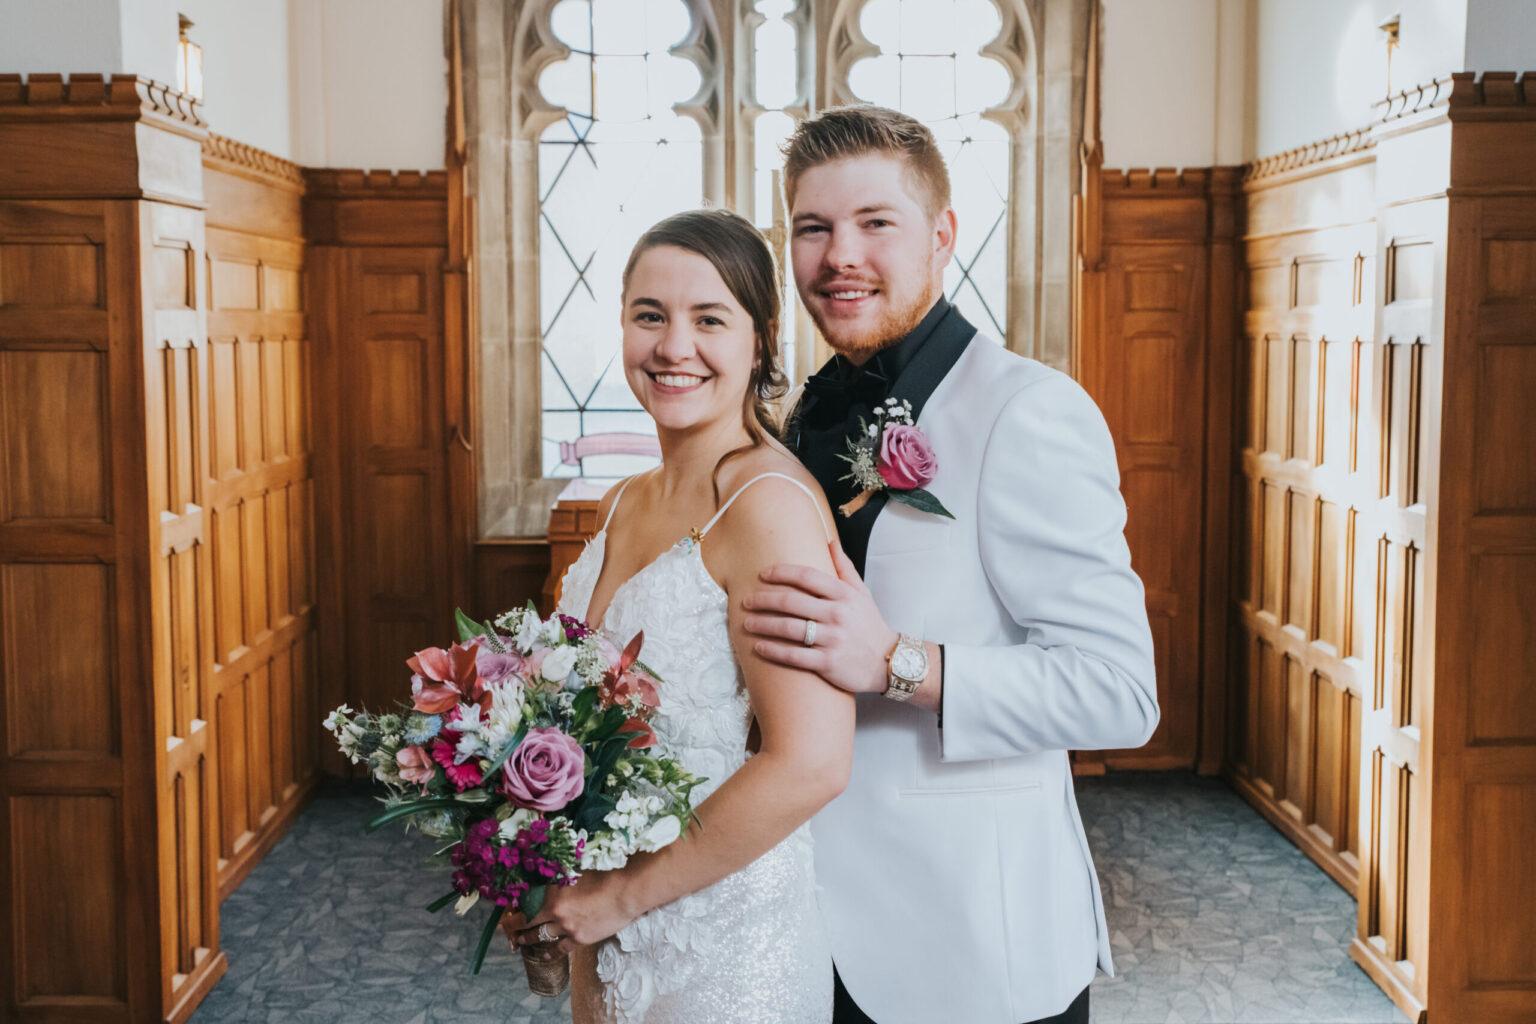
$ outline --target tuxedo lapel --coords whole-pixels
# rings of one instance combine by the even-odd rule
[[[951,306],[948,313],[892,386],[889,397],[911,403],[913,423],[918,423],[924,406],[976,335],[977,329],[964,318],[955,307]],[[856,565],[863,576],[865,560],[870,551],[875,523],[890,500],[887,492],[881,490],[852,518],[856,520],[867,514],[867,525],[863,525],[863,544]]]

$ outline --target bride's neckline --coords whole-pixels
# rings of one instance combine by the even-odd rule
[[[604,632],[607,616],[626,588],[663,561],[668,556],[682,548],[685,554],[695,554],[699,565],[709,586],[723,598],[728,595],[704,565],[702,559],[702,546],[692,532],[660,552],[617,585],[609,597],[600,620],[595,623],[590,616],[592,600],[606,564],[606,547],[607,527],[606,525],[590,540],[590,546],[601,546],[601,552],[598,559],[598,568],[588,592],[583,618],[594,632]]]

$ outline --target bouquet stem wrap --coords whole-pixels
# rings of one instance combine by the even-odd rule
[[[567,989],[570,979],[570,955],[560,951],[554,943],[519,947],[524,964],[529,987],[533,994],[543,997],[557,997]]]

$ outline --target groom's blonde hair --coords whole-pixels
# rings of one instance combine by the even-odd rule
[[[838,160],[873,153],[898,157],[906,162],[912,192],[932,219],[951,205],[951,189],[946,164],[929,129],[914,118],[888,108],[863,104],[831,108],[800,122],[784,145],[785,163],[784,177],[787,207],[792,208],[799,179],[808,169]]]

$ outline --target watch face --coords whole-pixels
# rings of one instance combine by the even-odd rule
[[[907,647],[899,647],[893,654],[890,660],[890,672],[899,678],[910,681],[922,680],[927,668],[925,652]]]

